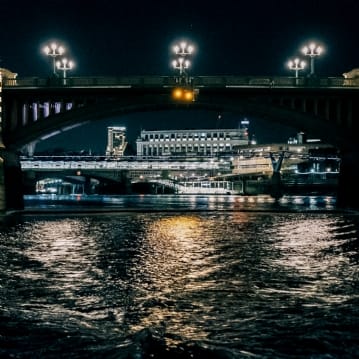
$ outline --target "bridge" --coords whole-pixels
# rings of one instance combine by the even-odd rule
[[[126,186],[126,182],[151,181],[158,181],[168,176],[174,178],[178,181],[187,179],[191,177],[202,178],[214,177],[219,174],[231,173],[231,162],[225,159],[201,157],[203,158],[189,158],[177,156],[169,157],[127,156],[115,158],[100,156],[37,156],[29,158],[21,155],[20,160],[25,182],[29,191],[34,192],[36,182],[43,178],[56,176],[78,178],[83,177],[90,181],[91,178],[101,181]]]
[[[5,178],[7,201],[6,207],[19,207],[18,200],[14,200],[14,178],[19,172],[14,153],[22,147],[46,137],[65,131],[84,123],[127,113],[187,108],[220,112],[231,112],[246,116],[251,115],[290,126],[317,136],[341,149],[342,155],[340,203],[351,206],[356,204],[359,198],[359,192],[357,185],[359,179],[352,169],[359,165],[356,135],[359,125],[359,82],[341,77],[323,78],[262,77],[216,76],[198,76],[190,78],[190,82],[182,83],[174,76],[129,76],[127,77],[92,77],[57,79],[32,77],[28,78],[4,79],[2,90],[2,139],[6,149],[2,156],[6,160],[5,169],[8,174]],[[194,93],[194,101],[174,97],[173,92],[177,87]]]
[[[20,156],[26,194],[43,193],[62,193],[111,194],[128,193],[135,189],[137,184],[142,191],[150,190],[154,193],[163,193],[167,190],[179,193],[245,194],[266,193],[270,193],[270,176],[279,170],[280,165],[284,160],[283,173],[283,184],[289,191],[290,187],[311,189],[335,191],[337,186],[338,156],[293,152],[288,151],[272,152],[254,151],[248,148],[246,154],[240,154],[229,156],[212,157],[204,156],[191,157],[181,156],[123,156],[119,157],[99,156]],[[300,168],[294,171],[295,165],[305,165]],[[312,168],[307,168],[309,160]]]

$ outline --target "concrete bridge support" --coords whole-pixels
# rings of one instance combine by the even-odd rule
[[[348,208],[359,209],[359,148],[355,148],[357,149],[344,150],[341,157],[341,164],[339,178],[339,183],[337,197],[337,206],[341,208]]]
[[[4,166],[4,161],[0,156],[0,213],[1,213],[6,211],[6,207],[5,188],[5,176],[4,171],[5,173]]]
[[[273,154],[271,152],[270,155],[273,171],[273,173],[271,178],[270,189],[270,194],[273,198],[278,199],[282,197],[283,195],[283,189],[282,185],[281,174],[280,172],[284,156],[284,152],[281,152],[278,158],[275,158]]]
[[[1,147],[0,152],[0,211],[16,210],[20,210],[24,208],[23,192],[23,185],[21,167],[18,155]]]

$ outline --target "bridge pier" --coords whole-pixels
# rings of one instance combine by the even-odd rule
[[[283,189],[280,170],[281,170],[282,163],[284,158],[284,152],[280,152],[278,160],[274,157],[273,153],[270,153],[271,162],[273,170],[273,173],[271,178],[270,187],[270,194],[272,198],[278,199],[282,197],[283,195]]]
[[[337,197],[337,207],[359,209],[359,171],[358,173],[359,165],[359,148],[351,149],[352,150],[343,151],[341,158],[341,162],[339,178],[339,183]]]
[[[281,173],[279,172],[273,172],[270,183],[270,196],[275,199],[280,199],[283,195],[283,187],[281,177]]]
[[[8,151],[4,148],[0,148],[0,211],[15,210],[20,210],[24,208],[22,174],[20,162],[18,155],[10,151]]]

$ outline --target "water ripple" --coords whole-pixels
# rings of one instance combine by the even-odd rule
[[[288,213],[242,212],[164,213],[119,213],[97,216],[92,215],[35,217],[27,216],[17,225],[0,230],[0,356],[52,358],[66,357],[137,358],[159,357],[190,358],[350,358],[358,356],[359,280],[357,267],[359,222],[357,216],[332,213]]]

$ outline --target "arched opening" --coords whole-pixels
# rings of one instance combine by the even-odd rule
[[[84,153],[101,155],[105,153],[106,131],[107,124],[126,126],[132,139],[128,148],[133,150],[132,155],[136,155],[135,140],[142,129],[148,127],[161,128],[167,130],[177,128],[190,128],[194,129],[213,128],[220,130],[227,127],[232,128],[236,127],[241,120],[249,118],[252,124],[256,124],[257,129],[253,133],[257,141],[266,142],[286,143],[290,134],[296,136],[296,132],[303,131],[307,134],[320,139],[329,145],[341,146],[344,142],[343,130],[308,113],[299,112],[295,109],[289,109],[263,101],[237,100],[220,96],[214,100],[212,96],[203,96],[200,100],[192,104],[181,104],[169,103],[168,98],[165,102],[160,99],[149,104],[139,102],[133,99],[121,101],[110,101],[72,109],[71,111],[50,116],[45,120],[33,125],[31,131],[25,128],[18,131],[7,138],[13,146],[18,147],[26,142],[42,140],[38,148],[45,150],[44,145],[54,138],[59,146],[61,136],[67,147],[70,142],[71,134],[74,134],[72,140],[76,147],[75,151]],[[150,155],[161,156],[165,153],[170,153],[176,147],[170,146],[171,139],[157,134],[156,141],[169,141],[169,145],[155,148]],[[190,148],[195,153],[206,150],[196,145],[187,146],[186,151]],[[102,126],[102,140],[104,144],[100,144],[101,132],[98,126]],[[100,147],[93,149],[92,145],[96,143]],[[50,136],[56,133],[56,137]],[[68,148],[64,150],[72,151]],[[217,171],[223,175],[222,171]]]

